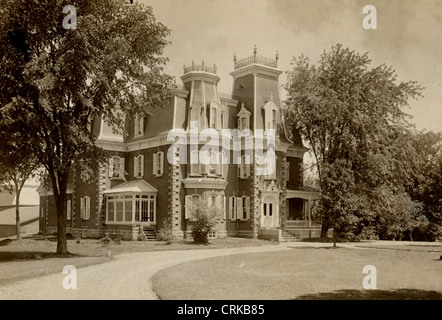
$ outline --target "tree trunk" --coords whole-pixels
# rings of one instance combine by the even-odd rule
[[[329,229],[329,220],[327,218],[323,218],[322,221],[321,232],[321,236],[319,237],[324,238],[328,237],[327,236],[327,232]]]
[[[57,174],[57,177],[51,175],[57,214],[57,245],[56,254],[68,254],[67,248],[66,225],[66,219],[67,221],[66,212],[66,197],[68,174]]]
[[[21,240],[22,239],[21,234],[20,215],[20,192],[21,194],[20,190],[16,189],[16,204],[15,208],[16,212],[16,230],[17,240]]]
[[[68,254],[67,248],[66,225],[66,187],[63,193],[60,189],[60,193],[58,196],[58,201],[56,198],[57,220],[57,249],[56,253],[61,254]]]

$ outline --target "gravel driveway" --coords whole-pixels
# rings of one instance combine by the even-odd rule
[[[160,270],[186,262],[202,259],[227,255],[255,252],[260,252],[284,250],[290,250],[287,244],[281,244],[268,246],[222,249],[192,250],[166,251],[122,254],[115,257],[112,261],[102,264],[77,269],[77,290],[67,290],[63,288],[63,279],[68,275],[61,272],[57,274],[21,281],[7,286],[0,287],[0,299],[25,300],[29,299],[38,300],[64,300],[93,299],[98,300],[102,299],[109,300],[115,299],[146,300],[158,299],[157,295],[153,292],[151,279]]]

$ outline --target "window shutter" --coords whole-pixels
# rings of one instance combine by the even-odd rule
[[[289,167],[290,163],[288,162],[286,162],[285,165],[285,181],[289,181]]]
[[[216,120],[217,120],[216,127],[217,130],[221,130],[222,129],[221,116],[221,110],[222,109],[218,108],[216,110],[217,115]]]
[[[80,218],[83,219],[84,219],[85,215],[84,213],[85,209],[85,198],[83,197],[81,198],[80,199]]]
[[[120,169],[119,176],[121,178],[125,178],[125,160],[124,158],[120,158],[120,166],[119,171]]]
[[[109,176],[111,179],[113,176],[113,158],[111,158],[113,157],[109,158],[108,170]]]
[[[67,216],[67,220],[71,220],[71,200],[67,200],[67,209],[66,207],[67,214],[66,214]]]
[[[134,157],[134,176],[135,178],[138,177],[138,166],[137,157]]]
[[[246,164],[245,167],[245,171],[246,177],[250,177],[250,164]]]
[[[234,203],[233,201],[234,197],[229,197],[229,219],[232,220],[233,220],[234,210],[235,208],[233,207]]]
[[[250,197],[246,197],[245,200],[246,214],[246,218],[247,220],[250,219]]]
[[[162,152],[159,152],[159,167],[160,165],[159,172],[160,170],[159,174],[162,175],[164,171],[164,152],[160,151]]]
[[[190,217],[190,207],[192,204],[192,197],[191,195],[187,195],[186,197],[185,195],[185,219],[189,219]]]
[[[144,175],[144,155],[139,156],[141,157],[141,172],[139,173],[142,178]]]
[[[218,208],[222,209],[221,195],[217,195],[215,199],[215,207]]]
[[[88,219],[90,218],[90,198],[88,195],[86,198],[86,208],[85,212],[86,210],[85,218]]]
[[[212,107],[210,109],[210,126],[211,128],[215,128],[215,109],[216,108]]]
[[[153,175],[156,176],[157,174],[157,153],[154,153],[153,156]]]
[[[243,202],[241,197],[237,197],[236,200],[236,219],[238,219],[242,220],[242,210]]]

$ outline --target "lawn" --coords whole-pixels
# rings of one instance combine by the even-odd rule
[[[435,299],[442,300],[442,261],[438,260],[442,252],[441,246],[432,245],[418,248],[401,246],[372,248],[324,248],[294,247],[289,251],[241,254],[196,261],[183,264],[161,271],[153,278],[153,289],[163,299],[219,299],[223,300],[252,299],[356,299]],[[363,278],[367,275],[361,272],[366,264],[376,266],[377,276],[377,290],[364,290],[362,284]]]
[[[112,244],[109,246],[110,252],[110,258],[108,255],[108,247],[104,246],[94,239],[83,239],[80,244],[73,240],[68,240],[68,248],[69,254],[65,255],[56,255],[56,239],[53,237],[48,238],[44,237],[33,237],[19,241],[11,240],[7,239],[0,241],[0,285],[10,284],[17,281],[36,277],[55,273],[62,272],[64,266],[69,265],[74,265],[78,268],[107,262],[111,260],[113,256],[124,253],[137,252],[144,252],[172,250],[208,249],[229,248],[268,245],[272,243],[268,241],[236,238],[212,239],[207,245],[197,244],[190,240],[176,241],[169,245],[159,241],[123,241],[120,245]]]

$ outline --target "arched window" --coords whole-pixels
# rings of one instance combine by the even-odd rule
[[[200,195],[198,194],[195,194],[191,195],[186,195],[185,200],[185,219],[191,219],[192,207],[196,206],[200,200]]]

